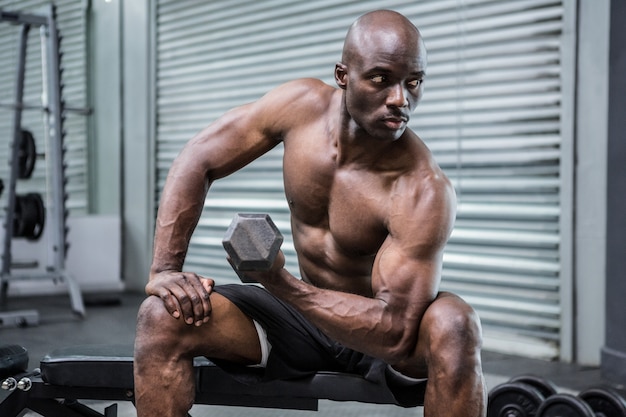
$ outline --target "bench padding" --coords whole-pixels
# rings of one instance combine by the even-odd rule
[[[248,403],[245,397],[284,399],[312,399],[316,405],[318,399],[384,404],[398,404],[388,389],[356,375],[332,372],[319,372],[308,377],[294,380],[274,381],[252,385],[245,385],[236,381],[207,359],[199,357],[194,360],[196,375],[196,403],[213,404],[240,405]],[[56,350],[46,355],[41,361],[40,366],[43,382],[57,386],[101,388],[133,389],[133,347],[129,345],[88,345],[70,347]],[[426,380],[415,384],[415,392],[422,403]],[[289,407],[289,401],[285,401],[285,408]]]

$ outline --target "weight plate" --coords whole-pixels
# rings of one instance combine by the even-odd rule
[[[28,193],[30,194],[16,196],[13,224],[13,237],[23,237],[29,240],[38,240],[43,232],[45,221],[45,209],[43,200],[39,194],[35,193]]]
[[[534,417],[538,410],[544,399],[540,392],[535,388],[526,384],[515,382],[511,382],[496,386],[489,394],[487,417]]]
[[[17,195],[15,197],[14,213],[13,220],[13,237],[23,237],[25,233],[26,224],[23,220],[23,196]]]
[[[35,207],[36,215],[36,221],[33,228],[31,232],[27,238],[30,240],[38,240],[41,236],[43,232],[45,224],[45,220],[46,216],[45,207],[41,195],[36,193],[31,193],[27,195],[30,207]]]
[[[37,156],[35,140],[31,132],[23,129],[21,132],[18,157],[18,177],[21,179],[29,179],[32,175],[34,169]]]
[[[604,417],[626,417],[626,400],[616,392],[608,388],[594,387],[583,391],[579,395],[580,398],[589,405],[596,415]]]
[[[540,407],[536,415],[538,417],[596,417],[592,409],[583,401],[579,398],[570,394],[560,393],[562,394],[556,394],[546,399]]]
[[[520,375],[512,378],[509,382],[518,382],[527,384],[539,390],[543,397],[547,398],[557,393],[557,388],[555,384],[548,380],[542,377],[536,375],[526,374],[524,375]]]

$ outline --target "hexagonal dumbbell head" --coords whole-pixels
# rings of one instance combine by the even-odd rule
[[[222,243],[230,259],[231,264],[243,282],[254,282],[244,277],[244,271],[267,271],[272,266],[283,241],[282,235],[268,214],[244,214],[238,213],[234,218],[226,232]]]

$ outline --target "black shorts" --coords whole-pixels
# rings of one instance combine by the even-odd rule
[[[331,371],[358,374],[371,381],[390,389],[400,404],[406,406],[415,406],[422,399],[413,394],[418,383],[412,384],[388,371],[388,365],[381,360],[346,347],[328,337],[306,319],[296,310],[286,303],[280,300],[263,288],[253,285],[232,284],[216,286],[214,291],[226,297],[251,318],[261,325],[266,332],[271,348],[266,367],[262,368],[245,366],[209,357],[213,362],[241,382],[249,384],[278,379],[292,379],[312,374],[318,371]]]

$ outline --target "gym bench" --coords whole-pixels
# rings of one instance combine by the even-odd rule
[[[133,347],[128,345],[89,345],[64,348],[48,353],[40,362],[40,369],[30,372],[19,372],[4,381],[4,390],[0,390],[0,417],[17,417],[24,410],[28,409],[46,417],[117,417],[117,403],[107,407],[102,415],[79,400],[134,401],[133,380]],[[195,404],[219,405],[318,411],[318,400],[351,401],[366,403],[399,405],[388,390],[357,375],[333,372],[320,372],[304,378],[266,382],[253,385],[245,385],[236,381],[204,357],[194,358],[196,385]],[[422,405],[426,384],[425,380],[416,384],[415,391]]]

